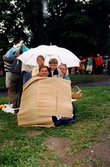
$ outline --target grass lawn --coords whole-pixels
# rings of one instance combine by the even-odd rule
[[[30,127],[18,127],[17,122],[17,115],[9,114],[11,113],[6,113],[0,110],[0,167],[89,167],[87,166],[96,167],[109,167],[110,160],[95,154],[91,148],[98,143],[102,143],[101,146],[102,147],[104,143],[104,136],[108,135],[110,131],[109,121],[110,117],[110,86],[102,86],[100,87],[96,87],[82,88],[83,96],[82,98],[78,99],[74,103],[76,107],[77,114],[76,115],[76,123],[61,126],[52,128]],[[81,152],[85,150],[85,149],[89,150],[90,149],[92,150],[91,155],[90,155],[89,151],[87,157],[81,157]],[[0,103],[3,104],[8,101],[7,97],[0,97]],[[108,142],[108,147],[110,147],[110,142]]]

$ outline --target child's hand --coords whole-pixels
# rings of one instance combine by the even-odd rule
[[[38,74],[33,76],[33,77],[40,76],[40,73],[38,73]]]
[[[35,76],[40,76],[40,73],[39,73]]]

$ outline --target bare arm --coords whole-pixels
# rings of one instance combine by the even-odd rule
[[[20,55],[20,51],[23,45],[23,43],[21,44],[20,45],[18,49],[15,54],[16,58],[17,57]]]

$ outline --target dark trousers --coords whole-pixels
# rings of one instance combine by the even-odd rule
[[[59,119],[58,120],[56,116],[52,116],[52,120],[53,120],[55,126],[64,125],[69,123],[73,123],[76,122],[75,118],[76,110],[75,106],[72,102],[72,111],[73,117],[71,118],[67,118],[63,117]]]
[[[97,66],[96,69],[95,74],[99,74],[98,75],[102,74],[102,66]]]
[[[12,96],[13,108],[19,108],[20,106],[21,97],[22,89],[22,74],[12,73],[11,78],[11,90]]]

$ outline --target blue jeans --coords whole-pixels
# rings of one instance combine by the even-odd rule
[[[64,125],[69,123],[73,123],[76,122],[75,117],[76,110],[74,105],[72,102],[72,111],[73,117],[72,118],[68,118],[62,117],[59,119],[55,116],[52,116],[52,120],[53,120],[55,126]]]
[[[23,71],[23,86],[32,76],[31,72]]]

